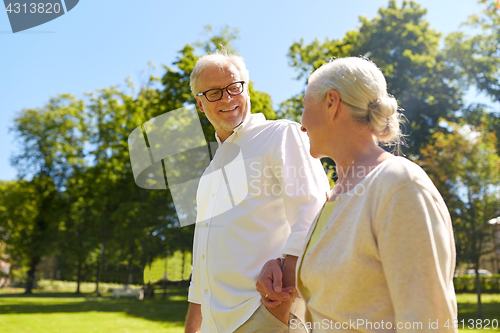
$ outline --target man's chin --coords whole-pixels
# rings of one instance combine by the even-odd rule
[[[225,128],[233,130],[241,124],[242,124],[244,119],[242,116],[238,116],[230,119],[226,119],[225,123],[224,121]]]

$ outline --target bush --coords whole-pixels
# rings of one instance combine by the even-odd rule
[[[54,280],[42,279],[37,282],[37,289],[41,291],[48,292],[76,292],[77,283],[73,281],[64,281]],[[121,289],[125,286],[123,284],[111,283],[100,283],[99,288],[101,291],[108,292],[112,291],[112,289]],[[94,292],[95,288],[95,282],[81,282],[80,287],[81,292],[86,293]],[[129,285],[130,288],[138,289],[142,287],[141,285]]]
[[[466,292],[471,293],[476,293],[475,282],[475,275],[460,275],[454,278],[455,291],[458,293],[464,293]],[[481,292],[486,293],[500,293],[500,274],[490,276],[480,276]]]

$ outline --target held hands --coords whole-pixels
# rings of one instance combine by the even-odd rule
[[[276,308],[282,303],[293,299],[295,294],[295,286],[289,286],[283,289],[283,282],[282,284],[283,275],[280,260],[275,259],[267,261],[262,269],[256,285],[256,289],[261,295],[263,304],[268,308]]]

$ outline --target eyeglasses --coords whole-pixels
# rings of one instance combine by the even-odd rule
[[[226,87],[221,89],[212,89],[205,91],[206,92],[196,94],[196,96],[200,96],[204,95],[209,102],[214,102],[219,100],[222,99],[223,95],[223,91],[226,90],[229,95],[234,96],[238,95],[242,93],[245,81],[238,81],[240,82],[235,82],[230,84]]]

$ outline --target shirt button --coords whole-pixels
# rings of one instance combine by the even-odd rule
[[[215,197],[215,194],[212,194],[212,197]]]
[[[205,288],[204,293],[207,294],[208,292],[207,288],[206,290]]]
[[[205,255],[202,255],[202,259],[205,259]]]
[[[206,223],[206,227],[208,227],[209,223]]]

